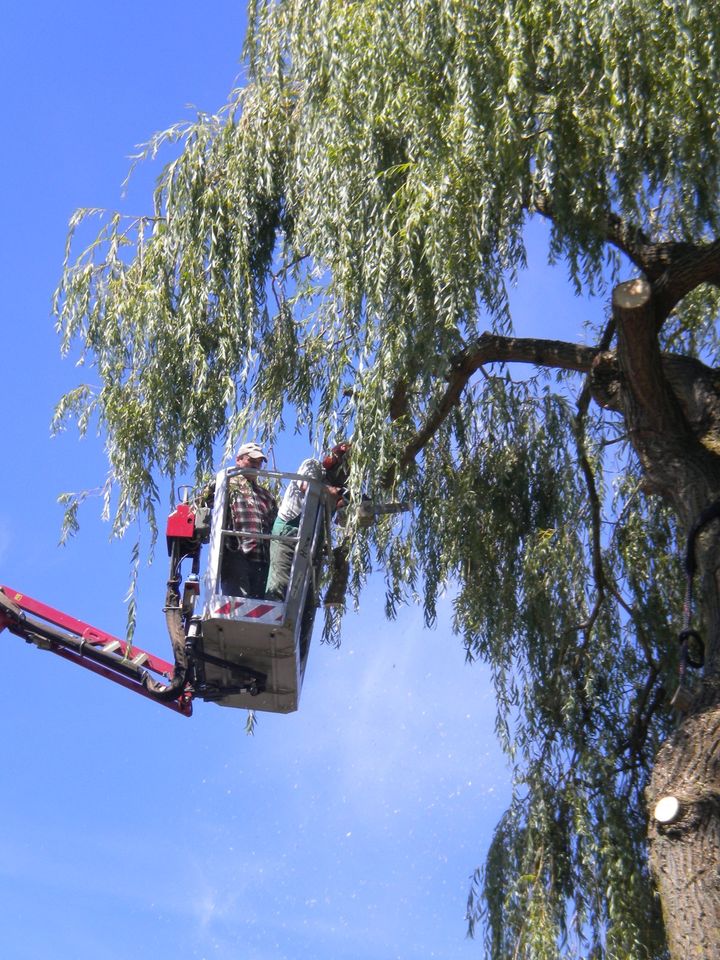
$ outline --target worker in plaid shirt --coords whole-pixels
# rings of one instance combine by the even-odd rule
[[[269,562],[269,541],[265,539],[253,539],[252,534],[270,534],[277,511],[276,500],[267,489],[259,485],[254,476],[236,475],[228,481],[229,519],[231,528],[244,535],[236,537],[226,536],[224,554],[221,567],[221,587],[223,595],[250,597],[260,599],[264,598]],[[243,443],[237,451],[236,464],[242,468],[261,469],[267,458],[257,443]]]

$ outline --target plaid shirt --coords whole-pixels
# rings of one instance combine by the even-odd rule
[[[268,490],[254,482],[254,478],[238,475],[230,478],[228,485],[230,514],[233,529],[240,532],[269,534],[277,512],[276,500]],[[242,537],[238,539],[240,548],[250,559],[260,562],[267,562],[269,558],[269,541]]]

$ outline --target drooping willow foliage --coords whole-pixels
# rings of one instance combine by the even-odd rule
[[[146,150],[153,156],[168,140],[176,145],[144,219],[107,213],[94,242],[80,253],[71,235],[56,307],[64,349],[80,350],[92,377],[60,401],[56,418],[99,427],[109,459],[107,502],[119,535],[138,514],[152,519],[159,478],[211,469],[214,449],[245,435],[271,441],[284,429],[301,428],[319,447],[350,435],[354,442],[352,488],[413,501],[413,515],[353,536],[353,589],[358,596],[371,563],[385,569],[389,616],[402,601],[418,597],[431,624],[441,590],[454,596],[454,626],[470,657],[489,663],[497,689],[499,735],[516,768],[514,798],[470,893],[470,929],[480,921],[491,957],[664,957],[663,931],[645,863],[643,791],[653,755],[672,724],[665,696],[675,665],[674,640],[682,588],[673,518],[645,489],[618,416],[588,402],[582,375],[490,363],[475,373],[453,403],[443,406],[458,360],[486,329],[507,337],[514,332],[506,290],[525,264],[523,230],[530,216],[551,220],[550,261],[564,261],[577,291],[607,293],[605,282],[623,268],[622,243],[607,244],[609,214],[658,241],[698,241],[717,234],[719,222],[720,11],[717,4],[667,0],[407,0],[281,0],[250,5],[246,80],[220,113],[159,134]],[[686,299],[663,331],[666,348],[715,360],[717,297],[702,287]],[[585,342],[599,344],[607,321],[601,301]],[[537,303],[536,332],[552,304]],[[87,210],[72,225],[87,230]],[[569,317],[569,341],[581,324]]]

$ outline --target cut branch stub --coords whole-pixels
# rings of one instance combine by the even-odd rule
[[[670,823],[676,820],[680,814],[681,807],[678,799],[674,796],[670,795],[666,795],[657,802],[653,811],[655,819],[662,824]]]
[[[641,277],[620,284],[614,289],[612,298],[613,310],[622,314],[626,311],[631,311],[634,315],[640,309],[649,307],[652,295],[652,289],[649,283]]]

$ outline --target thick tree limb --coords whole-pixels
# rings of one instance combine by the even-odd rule
[[[517,362],[528,363],[538,366],[581,372],[588,372],[594,359],[598,352],[597,348],[562,341],[533,338],[508,337],[489,333],[484,333],[464,350],[451,358],[451,366],[455,374],[473,373],[483,364],[494,362]]]
[[[672,444],[681,441],[685,457],[689,448],[700,449],[700,456],[720,448],[720,378],[713,369],[692,358],[661,354],[657,337],[657,309],[653,285],[647,280],[637,279],[617,286],[613,296],[613,319],[607,324],[600,343],[595,347],[555,340],[509,337],[487,332],[450,359],[450,368],[444,393],[405,448],[398,462],[400,468],[408,466],[436,432],[459,401],[472,376],[484,365],[492,363],[527,363],[540,367],[585,373],[590,376],[579,399],[579,411],[584,411],[591,395],[604,407],[629,415],[628,403],[636,408],[629,421],[648,439],[653,435]],[[394,419],[407,411],[407,383],[400,381],[393,397],[391,415]],[[607,351],[617,325],[619,329],[619,354]]]
[[[591,397],[603,407],[625,414],[629,396],[627,386],[630,376],[636,393],[634,402],[646,409],[654,425],[647,418],[635,419],[636,427],[657,435],[672,427],[665,437],[668,441],[681,439],[686,455],[688,443],[693,449],[704,448],[701,454],[720,453],[720,373],[693,358],[659,352],[651,303],[646,304],[644,324],[639,324],[626,292],[620,294],[613,319],[608,323],[597,347],[544,339],[505,337],[487,332],[450,359],[450,370],[445,391],[405,448],[398,462],[398,467],[407,467],[433,436],[459,401],[472,376],[485,364],[504,362],[528,363],[540,367],[588,373],[588,378],[578,399],[578,412],[584,414]],[[624,370],[615,352],[607,350],[619,317],[624,324],[623,345],[628,347]],[[408,387],[402,380],[393,395],[390,414],[394,418],[407,413]],[[637,280],[629,284],[646,284],[640,288],[646,293],[652,289],[646,281]],[[385,480],[392,483],[394,473]],[[630,438],[635,442],[639,435]]]
[[[702,402],[701,380],[686,375],[701,368],[714,373],[690,358],[664,358],[659,348],[653,288],[648,280],[638,279],[618,285],[614,291],[612,305],[618,331],[617,358],[622,379],[618,399],[632,443],[642,463],[650,486],[673,502],[686,527],[704,507],[715,498],[720,487],[720,460],[713,448],[713,433],[717,426],[709,428],[695,422],[694,412],[699,404],[707,415],[712,413],[713,404]],[[718,389],[711,386],[705,395],[711,399]],[[679,368],[685,369],[684,377],[678,377]]]
[[[624,253],[651,283],[655,316],[656,330],[660,329],[674,308],[690,292],[705,282],[720,287],[720,240],[704,244],[696,244],[684,242],[654,242],[638,227],[629,223],[613,212],[609,212],[600,227],[607,243]],[[554,205],[550,197],[541,194],[534,196],[529,207],[552,221],[555,217]]]
[[[652,282],[655,303],[656,329],[659,330],[666,319],[677,304],[694,289],[704,283],[720,286],[720,239],[704,245],[682,244],[655,244],[647,247],[645,257],[645,272]]]
[[[632,444],[641,462],[649,488],[663,496],[674,508],[685,531],[689,530],[700,513],[720,496],[720,461],[717,438],[719,424],[717,418],[719,394],[716,373],[695,359],[678,357],[664,358],[659,349],[652,286],[647,280],[639,279],[618,285],[613,294],[613,313],[617,322],[617,356],[622,376],[619,401]],[[717,575],[720,564],[717,542],[714,538],[706,544],[701,566],[704,570],[704,615],[709,623],[720,623],[720,596]],[[706,639],[706,673],[720,672],[720,635],[717,630],[709,630]]]
[[[655,311],[651,284],[647,280],[635,279],[618,285],[613,292],[612,307],[618,330],[618,354],[627,389],[626,402],[631,402],[637,407],[644,429],[662,435],[675,435],[685,432],[686,425],[676,399],[669,389],[662,370],[661,354],[657,338]]]
[[[507,337],[485,332],[471,345],[450,359],[451,371],[447,378],[448,385],[440,401],[405,449],[399,461],[401,467],[408,466],[437,430],[458,402],[472,375],[484,364],[496,362],[509,362],[528,363],[543,367],[582,372],[589,372],[593,360],[598,353],[597,349],[567,342],[532,338]]]
[[[648,237],[639,227],[628,223],[615,213],[609,212],[606,216],[604,223],[600,225],[607,242],[622,252],[641,270],[645,270],[645,261],[643,251],[651,245]],[[555,207],[551,197],[544,194],[534,194],[532,204],[528,204],[528,209],[536,211],[549,220],[555,220]]]

